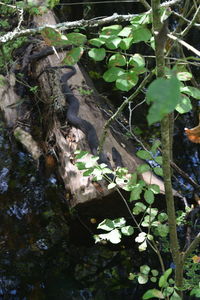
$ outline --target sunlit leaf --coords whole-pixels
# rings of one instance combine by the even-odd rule
[[[181,114],[189,112],[192,108],[192,105],[190,100],[187,96],[183,95],[181,95],[180,101],[176,107],[175,106],[176,111],[177,111]]]
[[[97,228],[100,229],[104,230],[109,231],[113,230],[115,228],[113,220],[107,219],[104,220],[100,223],[99,224]]]
[[[148,276],[143,274],[141,274],[138,276],[138,280],[139,284],[146,284],[148,281]]]
[[[140,150],[136,152],[136,155],[142,159],[144,159],[148,160],[152,159],[151,153],[147,152],[149,151],[144,150]]]
[[[126,72],[124,69],[117,67],[112,67],[108,69],[103,75],[103,79],[107,82],[112,82],[116,81],[118,77]]]
[[[132,235],[134,232],[134,228],[131,226],[125,226],[121,228],[121,231],[123,235],[128,236]]]
[[[125,56],[119,53],[112,55],[109,60],[109,67],[113,67],[114,66],[116,67],[121,66],[125,66],[127,62],[126,63],[126,59]]]
[[[105,58],[106,54],[106,52],[104,48],[92,48],[88,53],[89,56],[96,61],[101,61]]]
[[[182,92],[188,95],[193,97],[194,98],[199,100],[200,98],[200,89],[190,86],[184,86],[186,87],[181,87],[180,91],[181,89],[181,93]]]
[[[144,274],[148,275],[146,274],[149,274],[150,270],[150,267],[147,265],[144,265],[140,266],[140,273]]]
[[[135,73],[129,72],[127,72],[119,76],[117,80],[116,81],[116,87],[120,90],[128,92],[129,90],[137,84],[138,80],[138,75]]]

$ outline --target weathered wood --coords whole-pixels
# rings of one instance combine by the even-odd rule
[[[59,75],[54,76],[51,72],[41,72],[50,66],[59,66],[67,53],[66,51],[59,54],[59,58],[56,54],[50,55],[45,58],[35,62],[31,66],[33,74],[37,78],[40,89],[40,98],[45,107],[42,112],[43,126],[44,131],[42,135],[45,139],[47,151],[48,147],[47,140],[53,137],[55,142],[54,149],[57,155],[59,174],[63,181],[66,189],[70,196],[68,199],[71,207],[91,202],[93,200],[108,199],[109,195],[115,191],[107,189],[107,183],[103,181],[94,184],[89,177],[83,177],[83,172],[76,168],[74,154],[75,150],[80,149],[90,151],[85,135],[82,131],[66,124],[65,128],[60,128],[62,127],[54,107],[55,99],[59,97],[59,102],[64,110],[63,114],[66,114],[65,99],[59,86],[59,80],[65,70],[59,70]],[[101,110],[97,104],[99,97],[94,87],[89,86],[92,92],[91,94],[86,96],[81,91],[88,89],[88,78],[76,65],[77,74],[69,80],[69,84],[80,103],[79,117],[88,121],[95,127],[98,136],[101,136],[105,120],[102,115]],[[110,130],[104,145],[104,152],[109,159],[112,165],[114,165],[112,158],[112,147],[115,147],[122,157],[124,166],[127,167],[130,173],[135,172],[136,168],[144,162],[134,155],[134,147],[119,136],[113,135]],[[1,104],[1,108],[5,113],[7,122],[12,128],[17,122],[18,114],[17,109],[13,110],[8,107],[20,99],[14,92],[14,81],[10,77],[10,85],[5,85],[1,87],[0,94],[4,100]],[[15,131],[17,136],[25,147],[32,155],[35,160],[39,159],[41,151],[37,144],[31,136],[20,128]],[[45,24],[51,25],[56,23],[55,19],[51,11],[41,16],[34,16],[34,21],[37,26],[41,26]],[[164,195],[164,188],[163,181],[158,178],[151,172],[146,172],[140,176],[147,183],[158,184],[160,188],[160,192]],[[38,45],[38,51],[45,47],[44,42]],[[90,155],[85,159],[90,159]],[[174,194],[179,194],[174,191]]]

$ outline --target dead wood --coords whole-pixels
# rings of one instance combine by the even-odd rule
[[[106,199],[113,190],[108,190],[106,182],[102,181],[94,184],[89,177],[83,177],[83,172],[77,169],[74,158],[74,152],[77,148],[89,151],[89,147],[84,134],[81,130],[68,125],[66,121],[64,129],[56,112],[53,108],[55,97],[59,98],[59,102],[65,111],[65,100],[61,92],[58,88],[59,84],[55,82],[56,78],[46,71],[38,78],[38,75],[49,66],[59,66],[67,52],[65,51],[56,55],[57,54],[50,55],[45,58],[35,62],[32,66],[32,70],[34,77],[38,79],[38,84],[40,88],[40,99],[43,103],[44,108],[42,112],[42,118],[43,124],[42,128],[44,141],[48,151],[48,140],[54,139],[54,149],[58,163],[58,172],[63,181],[65,188],[70,194],[69,200],[71,208],[93,200],[102,199]],[[85,78],[79,68],[76,65],[77,74],[70,79],[69,83],[73,92],[79,100],[80,104],[79,116],[88,121],[95,127],[97,134],[100,138],[105,120],[99,107],[97,104],[98,96],[93,86],[92,87],[93,93],[88,96],[83,95],[81,91],[88,88]],[[129,145],[124,139],[119,136],[114,136],[110,130],[105,142],[104,151],[112,164],[112,147],[115,147],[122,157],[124,167],[127,167],[130,173],[135,172],[136,168],[144,162],[134,155],[134,147]],[[39,158],[41,151],[36,142],[29,136],[25,134],[22,130],[18,130],[17,136],[23,136],[22,140],[29,140],[29,144],[24,143],[25,147],[32,155],[35,159]],[[57,24],[52,12],[48,11],[47,13],[41,16],[34,16],[34,21],[37,26],[42,26],[46,24],[52,25]],[[151,172],[146,172],[140,176],[146,183],[157,184],[160,188],[160,192],[164,195],[164,186],[163,181],[158,178]],[[17,97],[13,90],[9,89],[6,98],[10,100],[12,105],[12,98],[14,97],[16,102]],[[17,121],[17,113],[8,119],[8,123],[12,125]],[[38,51],[45,47],[44,42],[38,45]],[[61,77],[63,71],[59,69],[59,76]],[[12,96],[9,95],[12,90]],[[179,194],[174,191],[174,194]],[[6,111],[4,106],[3,110]]]

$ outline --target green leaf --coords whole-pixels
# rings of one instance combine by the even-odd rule
[[[124,69],[117,67],[112,67],[108,69],[103,75],[103,79],[107,82],[112,82],[116,81],[119,76],[124,74],[126,71]]]
[[[140,266],[140,273],[147,275],[148,275],[150,271],[150,267],[147,265],[144,265]]]
[[[130,89],[136,85],[138,81],[138,77],[136,73],[128,72],[125,73],[119,76],[117,80],[116,81],[116,87],[120,90],[128,92]]]
[[[88,53],[89,56],[96,61],[101,61],[105,58],[106,54],[106,52],[104,48],[98,48],[100,49],[94,48],[92,48]]]
[[[150,184],[149,186],[148,184],[148,189],[150,190],[155,194],[159,194],[160,192],[160,187],[158,185],[154,184]]]
[[[137,172],[139,173],[143,173],[149,171],[151,169],[149,165],[147,164],[143,164],[137,167]]]
[[[169,232],[169,228],[168,225],[164,224],[159,224],[156,229],[157,229],[158,233],[161,237],[166,237],[167,236]]]
[[[92,38],[94,39],[90,39],[89,42],[91,45],[98,47],[101,47],[104,43],[105,45],[105,41],[103,39],[99,38]]]
[[[139,245],[138,250],[141,252],[146,250],[147,248],[147,244],[146,239],[144,242]]]
[[[150,190],[146,190],[144,194],[145,201],[149,204],[152,204],[154,201],[154,195],[152,191]]]
[[[148,151],[144,150],[140,150],[136,152],[136,155],[142,159],[144,159],[148,160],[152,159],[152,157],[150,153]]]
[[[97,236],[101,239],[99,240],[107,240],[114,244],[117,244],[121,242],[121,234],[118,229],[115,229],[111,231],[108,233],[104,234],[100,234]]]
[[[158,270],[154,269],[152,269],[151,272],[153,276],[158,276],[159,273]]]
[[[87,37],[84,35],[80,33],[77,33],[74,32],[66,34],[67,39],[69,40],[71,44],[76,46],[80,46],[84,45],[87,40]]]
[[[153,81],[149,86],[147,92],[147,97],[148,103],[154,102],[153,103],[149,110],[147,118],[149,125],[161,120],[167,114],[173,111],[177,105],[180,101],[180,83],[178,79],[176,77],[172,76],[171,78],[167,79],[163,78],[159,78]]]
[[[169,287],[169,286],[165,288],[163,292],[164,296],[167,297],[171,295],[173,293],[174,289],[173,287]]]
[[[55,46],[59,47],[61,46],[70,45],[71,43],[66,36],[62,34],[58,31],[57,30],[50,27],[45,27],[41,32],[41,34],[45,41],[47,45],[51,46]]]
[[[154,167],[153,169],[156,175],[161,176],[163,176],[163,172],[162,168],[158,167]]]
[[[177,78],[181,81],[186,81],[191,80],[192,76],[192,74],[188,72],[178,72],[177,74]]]
[[[76,64],[78,62],[82,55],[84,51],[82,47],[76,47],[78,48],[74,48],[69,51],[68,52],[62,62],[62,64],[67,65],[71,65],[69,66]]]
[[[91,168],[87,170],[83,173],[83,176],[90,176],[93,172],[93,170],[95,169]]]
[[[140,199],[140,195],[143,189],[143,186],[139,185],[141,184],[136,184],[138,185],[133,186],[131,191],[130,198],[130,199],[128,200],[133,201]]]
[[[115,67],[121,66],[125,66],[127,62],[126,63],[126,59],[125,56],[119,53],[112,55],[109,60],[109,67],[110,67],[117,66]]]
[[[132,213],[133,211],[134,216],[135,215],[141,214],[140,213],[145,211],[146,209],[146,205],[145,205],[141,202],[137,202],[134,207]]]
[[[97,229],[101,229],[103,230],[110,231],[114,229],[115,228],[113,220],[107,219],[104,220],[100,223],[98,224]]]
[[[145,66],[145,62],[144,58],[139,54],[137,53],[132,56],[131,57],[129,61],[129,64],[135,67],[135,69],[139,68],[143,68]]]
[[[163,222],[168,220],[168,215],[167,214],[163,212],[164,213],[160,213],[158,216],[158,221]]]
[[[127,26],[123,28],[118,34],[118,36],[123,37],[129,37],[130,33],[131,35],[132,30],[132,26]]]
[[[134,232],[134,228],[131,226],[125,226],[121,228],[121,231],[123,235],[128,236],[132,235]]]
[[[85,170],[86,169],[85,164],[85,162],[76,162],[76,164],[75,164],[79,170]]]
[[[156,154],[158,150],[158,148],[161,144],[161,141],[160,140],[156,140],[152,146],[150,151],[154,154]]]
[[[118,48],[121,41],[121,38],[119,37],[113,36],[115,37],[109,37],[111,38],[107,39],[105,43],[107,48],[113,50],[117,49]]]
[[[145,27],[141,26],[138,28],[133,30],[132,36],[133,38],[133,43],[137,43],[142,41],[146,42],[150,39],[152,35],[150,30]]]
[[[135,240],[137,243],[141,243],[145,241],[146,239],[146,235],[148,235],[144,232],[140,232],[142,233],[139,233],[137,237],[136,236]]]
[[[170,298],[170,300],[182,300],[182,296],[181,298],[176,291],[174,291]]]
[[[169,276],[172,272],[172,269],[170,268],[167,270],[166,270],[164,274],[160,277],[159,282],[159,287],[167,287],[168,285],[167,281]]]
[[[156,208],[149,207],[148,209],[147,207],[147,212],[150,216],[151,214],[151,217],[155,217],[158,213],[158,209]]]
[[[181,114],[189,112],[192,108],[192,105],[190,100],[187,96],[183,95],[181,95],[180,101],[176,107],[175,109]]]
[[[144,294],[142,299],[145,300],[149,299],[154,298],[164,299],[164,297],[161,291],[160,291],[156,289],[150,289]]]
[[[191,96],[196,99],[200,99],[200,89],[190,86],[184,86],[186,87],[182,87],[180,88],[181,92],[182,92],[190,96]]]
[[[162,157],[163,156],[158,156],[156,157],[155,158],[155,162],[156,162],[161,165],[162,165],[163,162]]]
[[[112,26],[103,27],[102,30],[101,34],[109,36],[110,35],[118,35],[118,33],[122,30],[122,26],[120,25],[110,25]]]
[[[131,20],[131,24],[150,24],[152,21],[152,15],[148,13],[149,14],[145,13],[143,13],[138,15],[137,15],[132,18]]]
[[[116,183],[112,182],[106,187],[109,189],[111,189],[116,187]]]
[[[122,218],[118,218],[114,220],[113,221],[114,226],[116,229],[116,227],[120,228],[124,226],[126,223],[126,221],[124,217],[120,217]]]
[[[127,50],[131,47],[133,39],[132,37],[128,37],[130,38],[126,38],[122,39],[119,45],[119,47],[123,50]]]
[[[148,276],[143,274],[140,274],[138,277],[138,283],[141,284],[146,284],[148,281]]]

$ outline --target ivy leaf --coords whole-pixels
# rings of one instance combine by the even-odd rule
[[[58,31],[57,30],[50,27],[45,27],[41,32],[41,34],[45,41],[47,45],[52,46],[60,46],[71,45],[71,40],[70,42],[66,36],[62,34]]]
[[[103,75],[103,79],[107,82],[113,82],[117,80],[117,78],[125,73],[125,70],[121,68],[117,67],[112,67],[108,69]]]
[[[191,80],[192,76],[192,74],[188,72],[178,72],[177,74],[177,78],[181,81],[187,81]]]
[[[63,58],[62,64],[67,65],[71,65],[69,66],[76,64],[78,62],[82,55],[84,51],[85,50],[81,47],[77,47],[72,49],[67,53],[67,54],[64,59]]]
[[[140,214],[140,213],[145,211],[146,209],[146,205],[145,205],[141,202],[137,202],[134,207],[133,210],[133,214],[136,215]]]
[[[104,43],[105,45],[105,41],[103,39],[99,38],[92,38],[94,39],[90,39],[89,42],[91,45],[98,47],[101,47]]]
[[[129,37],[130,33],[131,35],[132,30],[132,26],[127,26],[123,28],[118,34],[118,36],[122,37],[126,37],[124,38]]]
[[[71,44],[76,46],[80,46],[84,45],[87,40],[86,36],[80,33],[77,33],[74,32],[66,34],[67,39],[69,40]]]
[[[128,92],[132,87],[136,85],[138,81],[138,77],[136,73],[131,72],[127,72],[118,77],[118,79],[116,81],[116,87],[120,90]]]
[[[149,86],[147,92],[147,99],[148,103],[154,102],[150,108],[148,113],[147,118],[149,125],[161,120],[167,114],[173,111],[177,105],[180,101],[180,83],[178,79],[174,76],[170,77],[172,78],[167,79],[163,78],[159,78],[153,81]]]
[[[131,57],[129,61],[129,64],[135,67],[136,68],[140,68],[145,66],[145,62],[144,58],[139,54],[137,53],[132,56]]]
[[[123,50],[128,50],[132,44],[133,38],[131,37],[127,38],[122,39],[119,45],[119,47]]]
[[[182,87],[180,88],[181,92],[182,92],[188,95],[193,97],[194,98],[199,100],[200,98],[200,89],[190,86],[184,86],[186,87]]]
[[[142,41],[146,42],[150,39],[152,35],[150,30],[145,27],[141,26],[138,28],[133,30],[132,36],[133,38],[133,43],[137,43]]]
[[[124,55],[118,53],[113,55],[112,55],[109,60],[109,67],[118,66],[125,66],[126,64],[126,59]]]
[[[107,48],[113,50],[117,49],[121,41],[121,38],[119,37],[113,36],[115,37],[109,37],[111,38],[107,39],[105,43]]]
[[[92,48],[88,53],[89,56],[96,61],[101,61],[105,58],[106,54],[106,52],[104,48],[96,49],[98,48]]]
[[[181,114],[189,112],[192,108],[192,105],[190,100],[187,96],[183,95],[181,95],[180,101],[176,107],[175,109]]]

